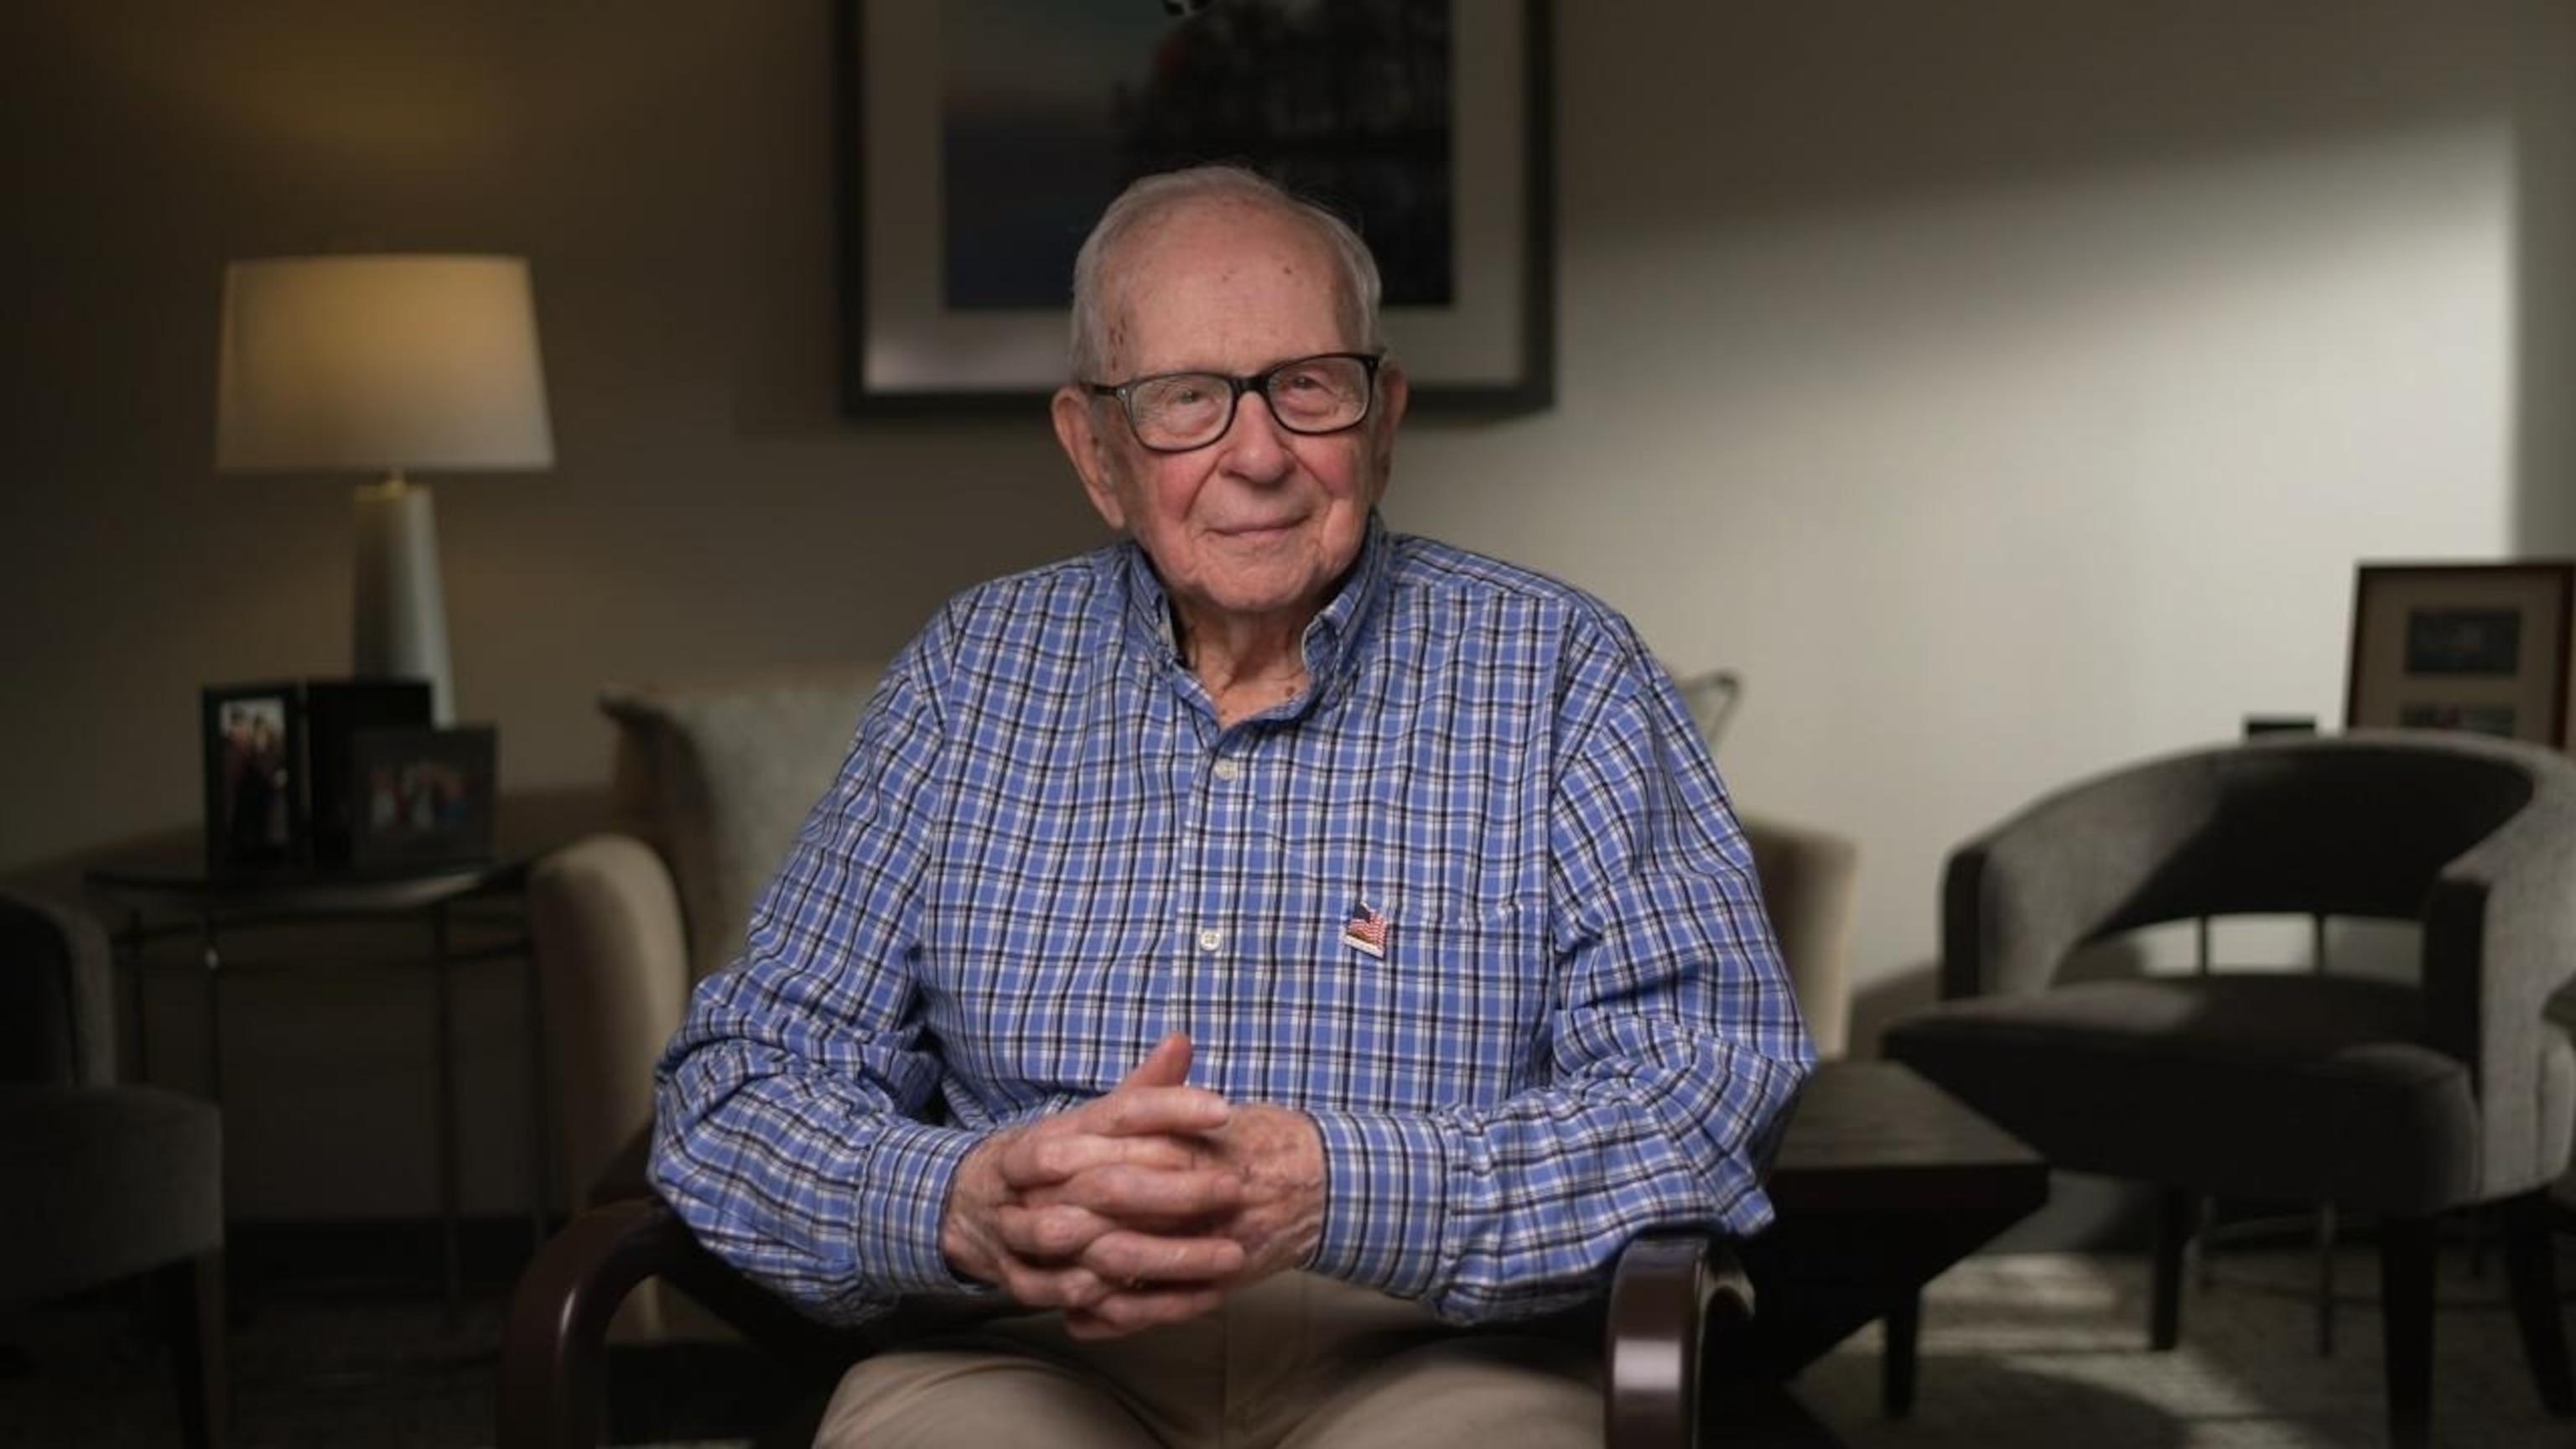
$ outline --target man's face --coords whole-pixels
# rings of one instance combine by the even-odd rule
[[[1148,554],[1188,628],[1265,621],[1302,629],[1358,555],[1370,511],[1384,492],[1406,392],[1401,372],[1382,368],[1371,416],[1356,428],[1317,437],[1281,428],[1261,394],[1246,392],[1226,433],[1202,449],[1158,454],[1141,446],[1116,402],[1069,387],[1054,399],[1057,433],[1103,519],[1132,535]],[[1272,209],[1229,199],[1182,204],[1130,239],[1108,275],[1104,383],[1187,369],[1250,376],[1294,358],[1361,349],[1360,321],[1345,302],[1331,245],[1311,227]]]

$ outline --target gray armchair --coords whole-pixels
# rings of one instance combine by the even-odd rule
[[[149,1273],[157,1290],[171,1345],[183,1442],[196,1447],[222,1442],[227,1408],[222,1299],[221,1140],[217,1108],[200,1098],[114,1081],[111,965],[107,940],[94,919],[76,911],[18,894],[0,893],[0,1154],[12,1185],[42,1187],[0,1193],[0,1308],[17,1308]]]
[[[2576,761],[2537,746],[2421,731],[2271,739],[2184,753],[2116,770],[2050,795],[1952,854],[1943,891],[1942,1004],[1889,1029],[1883,1048],[2037,1148],[2057,1166],[2163,1186],[2150,1338],[2161,1349],[2178,1341],[2181,1251],[2197,1196],[2329,1204],[2378,1219],[2391,1441],[2415,1446],[2429,1436],[2435,1224],[2441,1213],[2484,1206],[2501,1218],[2517,1321],[2544,1403],[2559,1415],[2576,1411],[2549,1245],[2549,1188],[2567,1168],[2576,1120],[2576,1052],[2543,1008],[2576,973]],[[2304,971],[2063,979],[2061,969],[2078,946],[2158,923],[2249,913],[2372,917],[2417,923],[2422,947],[2415,981]]]

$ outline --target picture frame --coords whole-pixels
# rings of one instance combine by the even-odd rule
[[[1511,415],[1545,409],[1555,401],[1551,0],[1340,0],[1328,7],[1259,0],[1157,6],[1142,0],[956,0],[938,5],[838,0],[837,87],[843,413],[851,416],[1042,415],[1044,398],[1065,381],[1072,258],[1097,215],[1131,175],[1194,161],[1242,161],[1350,214],[1389,275],[1383,319],[1417,414]],[[1368,63],[1353,56],[1349,28],[1374,22],[1383,43],[1409,58],[1437,54],[1437,65],[1379,66],[1376,75],[1424,76],[1415,86],[1332,87],[1316,78]],[[1383,121],[1386,105],[1411,106],[1420,124]],[[1309,109],[1338,94],[1344,105],[1317,122]],[[1212,74],[1222,81],[1188,86],[1169,77]],[[1225,107],[1218,121],[1190,108]]]
[[[302,864],[306,854],[301,690],[297,682],[280,680],[204,686],[200,692],[206,866],[214,872],[286,868]]]
[[[433,722],[432,686],[426,679],[374,677],[304,680],[307,744],[310,852],[315,865],[341,866],[351,861],[357,814],[363,797],[355,756],[356,736],[361,730],[398,727],[425,728]]]
[[[2571,604],[2576,604],[2576,560],[2540,560],[2496,563],[2363,563],[2358,567],[2347,685],[2347,728],[2397,727],[2457,729],[2566,748],[2569,712]]]
[[[358,796],[350,837],[350,863],[356,868],[396,868],[485,861],[494,857],[497,746],[496,733],[490,725],[438,729],[414,727],[365,728],[353,732],[351,758]]]

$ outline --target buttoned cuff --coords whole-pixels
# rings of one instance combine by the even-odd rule
[[[1311,1270],[1319,1275],[1413,1299],[1424,1298],[1443,1277],[1448,1197],[1448,1152],[1433,1121],[1423,1116],[1309,1111],[1320,1132],[1326,1169],[1325,1219]]]
[[[865,1280],[900,1295],[918,1293],[957,1294],[990,1291],[987,1286],[958,1277],[941,1247],[941,1228],[951,1191],[964,1158],[981,1142],[983,1134],[910,1122],[890,1122],[869,1154],[856,1200],[889,1204],[895,1209],[875,1223],[859,1222],[853,1256]]]

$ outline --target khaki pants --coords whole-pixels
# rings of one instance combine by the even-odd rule
[[[863,1360],[846,1373],[823,1419],[817,1449],[990,1449],[1032,1445],[1072,1449],[1504,1449],[1596,1449],[1602,1442],[1603,1401],[1598,1346],[1527,1331],[1458,1329],[1440,1324],[1417,1305],[1310,1275],[1290,1273],[1262,1281],[1207,1317],[1105,1342],[1073,1342],[1053,1314],[1015,1319]]]

